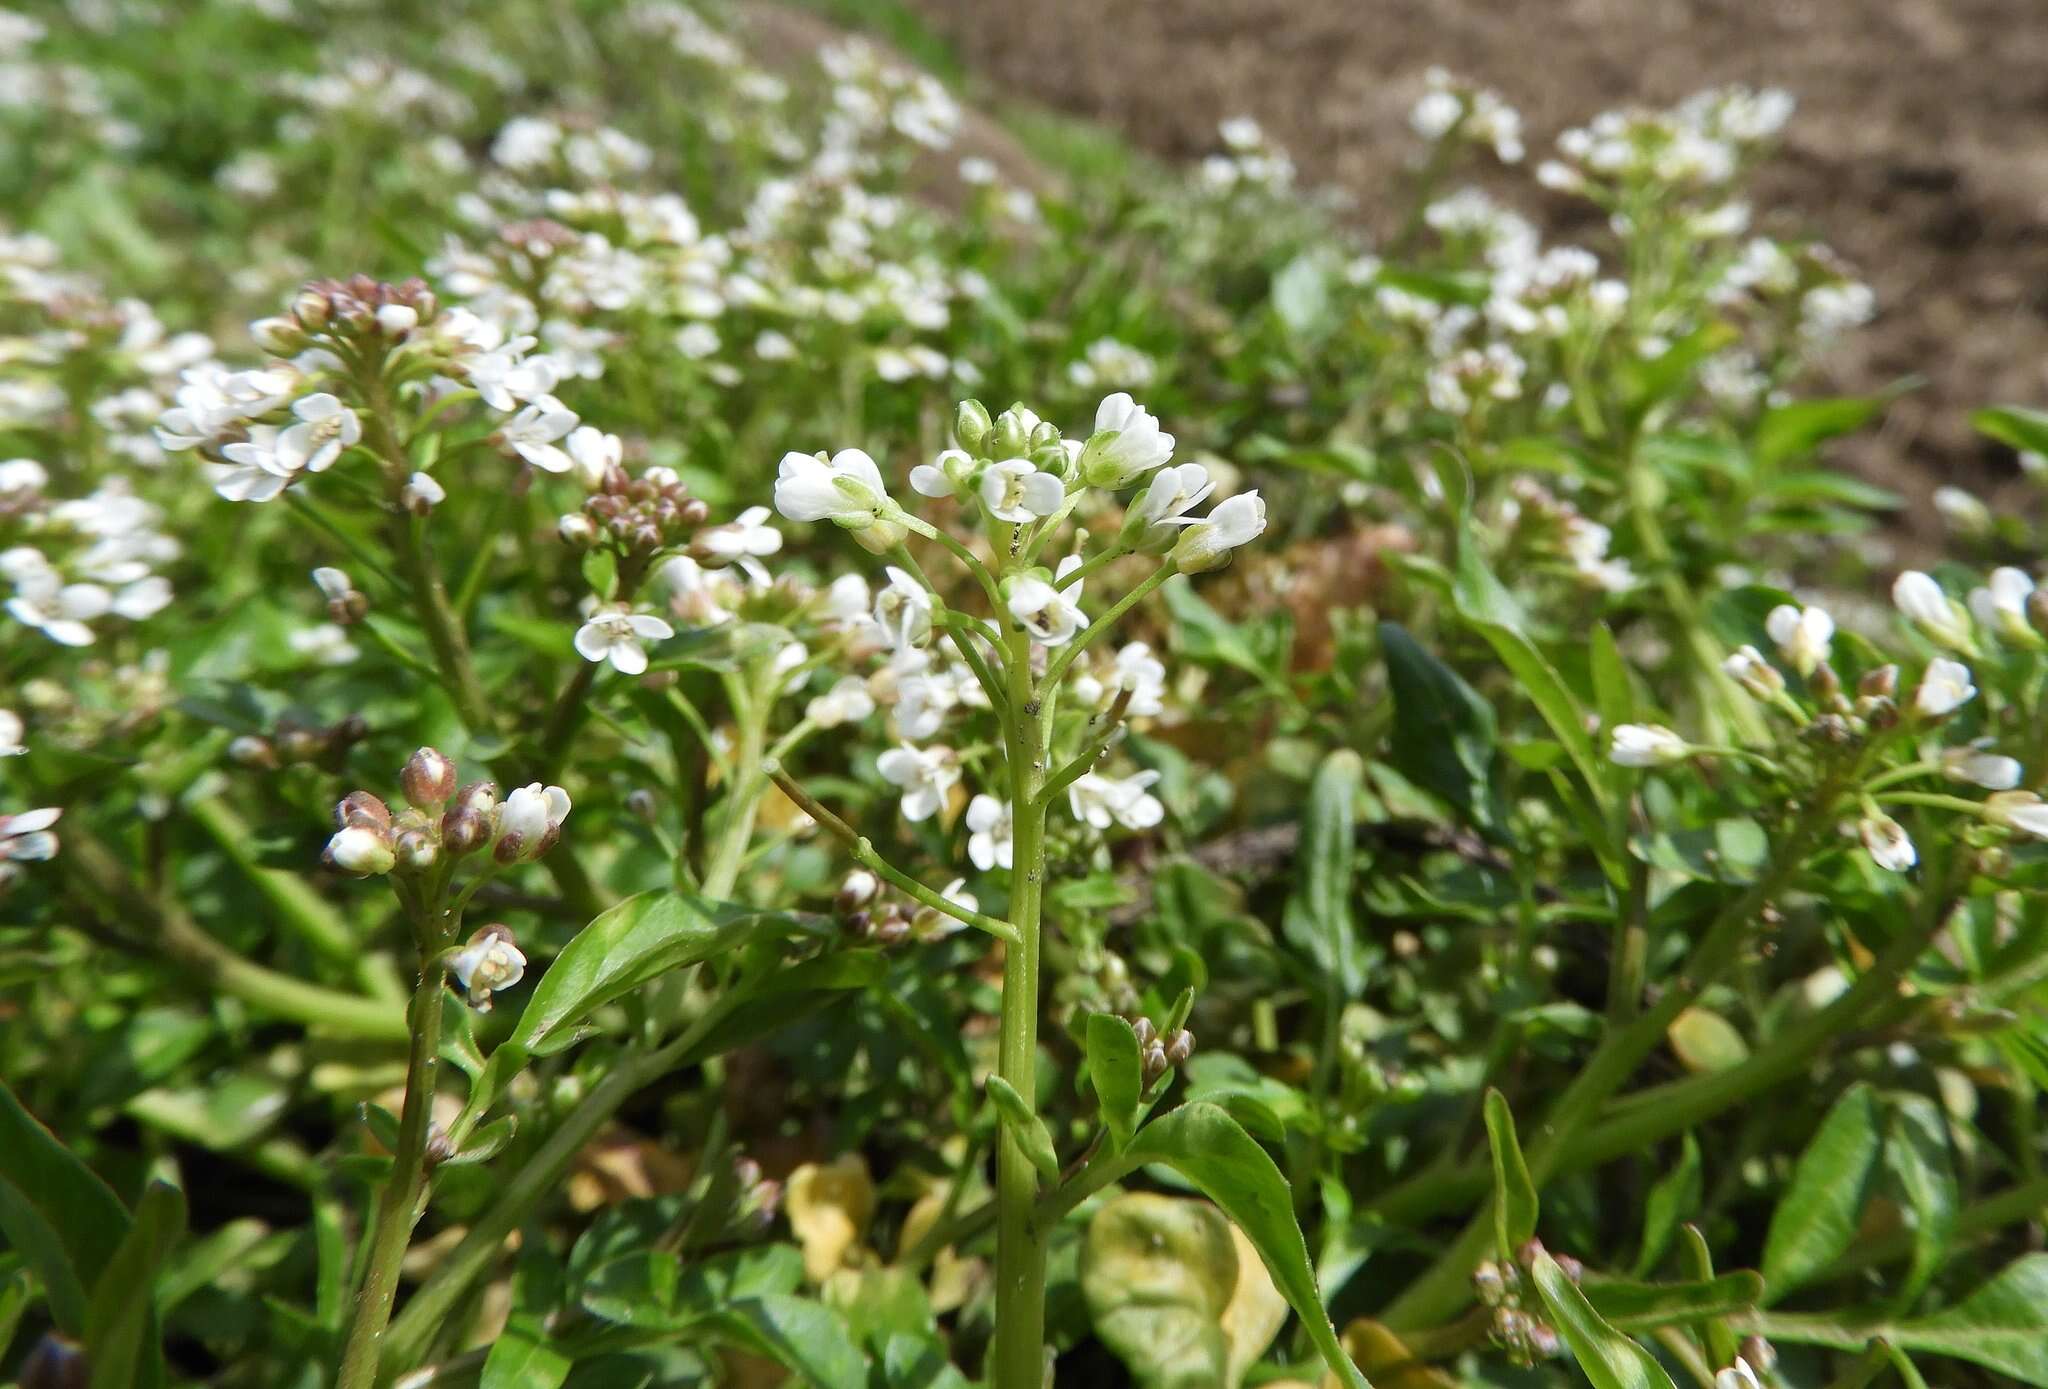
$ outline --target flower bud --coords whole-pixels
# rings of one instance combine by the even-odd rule
[[[487,844],[492,837],[496,804],[496,788],[493,782],[478,782],[462,788],[442,816],[440,834],[442,846],[449,853],[459,857],[473,852]]]
[[[558,537],[564,544],[576,549],[590,549],[599,542],[600,533],[596,524],[589,516],[579,512],[564,514],[558,519],[557,528]]]
[[[430,1121],[422,1155],[426,1167],[430,1170],[455,1157],[456,1150],[446,1130],[437,1121]]]
[[[281,761],[287,764],[298,764],[317,761],[325,750],[325,740],[320,733],[293,720],[280,720],[272,741]]]
[[[398,865],[407,871],[422,871],[432,866],[439,858],[439,846],[434,837],[423,828],[416,827],[402,831],[396,838],[395,850]]]
[[[1547,1252],[1545,1245],[1539,1238],[1531,1236],[1516,1249],[1516,1262],[1525,1269],[1532,1266],[1538,1256]]]
[[[871,871],[857,868],[849,872],[842,881],[835,897],[835,907],[842,913],[848,913],[867,906],[879,892],[880,884],[878,879]]]
[[[292,307],[292,315],[303,328],[310,332],[316,332],[326,326],[331,312],[331,300],[328,293],[309,285],[295,297]]]
[[[969,399],[957,404],[953,427],[953,436],[958,446],[970,454],[977,454],[991,429],[991,418],[985,406],[977,400]]]
[[[1740,1358],[1760,1374],[1768,1373],[1775,1366],[1777,1359],[1776,1351],[1763,1336],[1753,1334],[1744,1338],[1739,1347]]]
[[[420,747],[408,760],[401,774],[401,786],[406,799],[410,805],[423,811],[437,810],[455,793],[457,782],[456,766],[432,747]]]
[[[644,787],[633,789],[625,798],[624,804],[627,811],[636,818],[647,823],[652,823],[658,818],[660,807],[659,798],[650,790]]]
[[[901,909],[892,904],[881,916],[875,919],[870,929],[871,936],[878,944],[888,947],[900,945],[910,938],[912,932],[911,921],[901,913]]]
[[[277,769],[279,762],[276,752],[270,741],[260,736],[242,735],[233,739],[227,747],[227,754],[230,760],[240,765],[268,770]]]
[[[381,799],[366,791],[356,790],[347,794],[335,807],[334,817],[337,828],[363,827],[384,831],[390,830],[392,819],[389,809]]]
[[[394,339],[401,339],[419,324],[419,311],[408,304],[384,304],[376,310],[375,318],[380,331]]]
[[[323,854],[324,860],[332,866],[345,872],[366,876],[388,873],[395,866],[396,858],[392,838],[388,828],[359,825],[349,825],[332,836]]]
[[[499,837],[493,847],[494,859],[503,864],[535,860],[544,855],[558,839],[561,826],[572,805],[563,788],[533,783],[514,790],[498,808],[496,819]]]
[[[92,1378],[91,1367],[81,1345],[52,1330],[44,1335],[20,1367],[17,1382],[19,1389],[86,1389]]]
[[[434,478],[423,472],[414,472],[401,492],[401,504],[415,516],[424,517],[447,497],[445,490]]]
[[[1036,423],[1035,415],[1028,421],[1021,416],[1016,406],[998,416],[983,441],[983,447],[989,457],[1020,457],[1028,450],[1029,431]]]
[[[1132,1024],[1141,1049],[1148,1046],[1155,1040],[1157,1033],[1149,1018],[1141,1017]]]
[[[1144,1047],[1142,1054],[1142,1070],[1144,1083],[1148,1086],[1157,1081],[1170,1068],[1164,1047],[1156,1039]]]
[[[1169,1063],[1177,1067],[1186,1063],[1195,1049],[1195,1037],[1189,1029],[1183,1028],[1176,1031],[1165,1043],[1165,1053]]]
[[[1896,664],[1887,664],[1867,671],[1858,683],[1859,696],[1872,699],[1892,699],[1896,697],[1899,678],[1899,669]]]
[[[304,350],[307,344],[306,334],[298,323],[288,317],[269,317],[250,323],[250,333],[257,346],[273,356],[291,357]]]
[[[1808,678],[1808,688],[1815,698],[1823,702],[1832,702],[1840,696],[1842,689],[1840,677],[1829,663],[1822,661],[1817,664]]]
[[[1483,1304],[1490,1307],[1500,1306],[1507,1290],[1499,1266],[1490,1260],[1481,1263],[1474,1271],[1471,1278],[1476,1298]]]

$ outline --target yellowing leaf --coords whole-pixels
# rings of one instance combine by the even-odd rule
[[[791,1173],[785,1187],[784,1207],[790,1225],[802,1248],[807,1279],[820,1284],[843,1265],[864,1234],[875,1205],[874,1187],[865,1162],[858,1154],[849,1153],[829,1164],[806,1163]]]
[[[1233,1223],[1228,1228],[1236,1253],[1237,1281],[1221,1319],[1227,1347],[1226,1384],[1234,1386],[1271,1343],[1288,1316],[1289,1309],[1252,1243]]]
[[[1341,1339],[1344,1348],[1377,1389],[1456,1389],[1457,1381],[1419,1360],[1392,1330],[1371,1319],[1358,1319],[1346,1328]],[[1326,1374],[1320,1389],[1342,1389],[1333,1374]]]
[[[1684,1010],[1670,1023],[1667,1034],[1672,1050],[1687,1069],[1697,1074],[1729,1069],[1747,1059],[1750,1051],[1739,1031],[1721,1016],[1703,1008],[1693,1007]]]

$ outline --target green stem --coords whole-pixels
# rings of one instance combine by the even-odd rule
[[[1652,1005],[1603,1041],[1546,1116],[1526,1157],[1531,1176],[1538,1188],[1566,1163],[1573,1140],[1665,1035],[1671,1022],[1734,962],[1757,912],[1803,868],[1806,854],[1831,817],[1839,782],[1832,776],[1819,789],[1784,842],[1770,869],[1717,915],[1685,964]],[[1394,1330],[1439,1324],[1454,1314],[1469,1293],[1467,1278],[1494,1238],[1489,1205],[1474,1216],[1456,1242],[1380,1316]]]
[[[1047,690],[1055,688],[1064,672],[1087,647],[1134,606],[1148,596],[1176,572],[1176,567],[1170,560],[1142,581],[1057,653],[1049,663],[1042,685]]]
[[[1031,686],[1029,636],[1014,622],[1011,626],[1009,719],[1005,720],[1014,824],[1014,865],[1010,924],[1018,937],[1006,950],[1000,1020],[998,1072],[1023,1100],[1028,1112],[1035,1112],[1041,906],[1045,863],[1045,809],[1041,795],[1044,780],[1042,710]],[[1041,1389],[1045,1381],[1044,1301],[1046,1274],[1046,1227],[1037,1217],[1038,1175],[1016,1134],[1006,1125],[999,1140],[997,1200],[996,1327],[988,1368],[992,1389]],[[1043,690],[1052,688],[1057,676],[1049,671]]]
[[[401,569],[410,588],[417,615],[434,655],[444,684],[466,726],[475,731],[488,731],[492,722],[487,702],[473,665],[465,633],[449,599],[442,577],[428,546],[423,523],[401,510],[394,518],[393,529]]]
[[[436,959],[423,961],[408,1017],[412,1040],[398,1142],[391,1174],[381,1195],[363,1283],[359,1291],[335,1389],[373,1389],[379,1369],[380,1349],[390,1318],[403,1259],[424,1206],[427,1192],[425,1154],[433,1105],[445,982],[445,968]]]

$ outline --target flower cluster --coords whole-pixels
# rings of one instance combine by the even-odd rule
[[[406,804],[395,816],[383,800],[366,791],[353,791],[335,806],[336,829],[322,857],[334,867],[361,876],[390,874],[446,876],[456,860],[488,849],[490,863],[503,866],[537,860],[556,844],[571,807],[563,788],[536,783],[515,789],[500,802],[495,784],[485,780],[458,787],[456,766],[432,748],[420,748],[407,763],[400,777]]]

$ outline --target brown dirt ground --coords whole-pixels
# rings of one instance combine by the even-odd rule
[[[2048,0],[1562,0],[1514,5],[1501,0],[909,0],[990,88],[1112,123],[1144,148],[1177,159],[1210,152],[1219,118],[1250,113],[1292,151],[1306,180],[1348,190],[1369,226],[1398,215],[1387,200],[1415,147],[1404,118],[1433,63],[1494,87],[1522,110],[1532,159],[1564,128],[1612,105],[1669,103],[1716,82],[1785,86],[1801,106],[1755,198],[1764,227],[1818,234],[1846,256],[1877,290],[1881,315],[1830,362],[1831,386],[1862,391],[1917,373],[1930,384],[1894,406],[1880,434],[1848,447],[1852,465],[1919,498],[1945,478],[1999,494],[2012,486],[2012,456],[1972,435],[1964,415],[1979,404],[2048,402]],[[1536,204],[1531,180],[1519,202],[1562,231],[1574,221],[1566,204]],[[1913,507],[1907,525],[1925,534],[1927,507]]]

